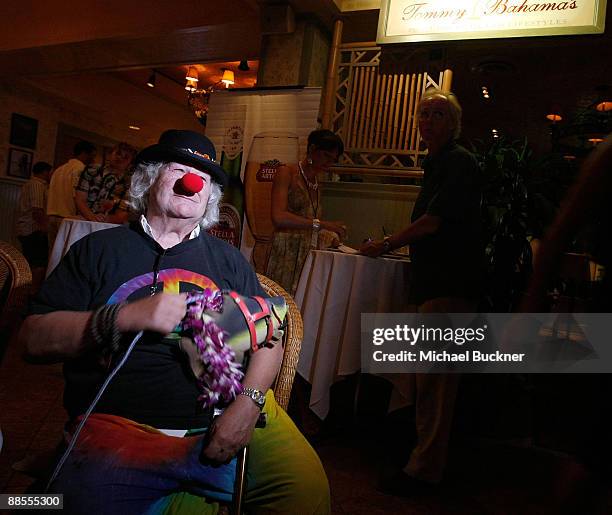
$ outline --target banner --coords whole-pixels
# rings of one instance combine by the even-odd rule
[[[247,105],[236,105],[229,109],[223,118],[223,143],[221,151],[220,162],[228,177],[228,184],[224,191],[222,201],[220,205],[220,216],[219,223],[208,231],[213,235],[231,244],[237,248],[240,248],[244,210],[244,188],[242,180],[242,174],[244,131],[247,109]]]
[[[382,0],[377,39],[378,44],[393,43],[519,37],[604,33],[606,0],[582,0],[560,1],[525,0]]]
[[[298,155],[305,155],[307,135],[316,128],[321,96],[321,88],[297,88],[246,91],[232,90],[215,91],[211,96],[206,129],[206,134],[213,142],[217,151],[217,155],[221,156],[226,140],[227,131],[234,127],[241,118],[240,114],[246,108],[246,120],[243,126],[242,176],[244,181],[244,175],[251,144],[255,135],[267,131],[277,131],[294,133],[299,136],[300,150]],[[243,217],[240,249],[246,259],[250,261],[255,242],[246,222]]]

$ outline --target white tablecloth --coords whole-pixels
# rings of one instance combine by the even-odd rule
[[[295,296],[296,303],[300,307],[304,323],[304,338],[298,366],[298,373],[312,385],[310,407],[321,419],[328,415],[329,407],[329,389],[337,378],[360,371],[360,343],[361,313],[407,312],[409,307],[407,301],[410,263],[406,260],[374,258],[328,251],[312,251],[306,260]]]
[[[99,230],[118,226],[115,224],[94,222],[78,219],[64,219],[61,224],[50,256],[47,271],[47,277],[57,265],[61,259],[68,251],[73,243],[79,240],[88,234]]]

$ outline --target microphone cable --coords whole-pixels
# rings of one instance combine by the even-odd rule
[[[136,335],[128,347],[125,353],[120,361],[107,377],[90,405],[83,416],[74,433],[66,449],[57,464],[46,486],[44,493],[47,493],[52,483],[57,477],[69,455],[76,444],[78,437],[88,418],[97,404],[110,382],[123,366],[136,344],[144,334],[142,330],[136,334]]]
[[[113,378],[124,365],[136,344],[142,336],[144,331],[140,330],[136,335],[128,347],[125,353],[120,361],[107,377],[103,383],[95,397],[86,411],[76,429],[66,449],[57,464],[46,486],[44,493],[46,493],[55,479],[56,479],[70,453],[76,444],[77,439],[88,418],[97,404],[102,395]],[[160,254],[159,252],[156,258],[153,269],[153,276],[152,283],[150,287],[150,296],[154,296],[157,292],[158,288],[157,283],[162,259],[166,253],[166,248]]]

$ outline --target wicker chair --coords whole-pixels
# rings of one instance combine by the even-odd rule
[[[272,280],[260,274],[256,274],[265,292],[270,296],[281,296],[285,298],[288,308],[286,317],[287,325],[284,335],[285,350],[280,370],[272,388],[278,405],[285,410],[287,409],[299,357],[303,336],[303,325],[301,315],[292,297],[280,286]],[[246,484],[246,479],[248,447],[246,447],[238,454],[236,481],[232,511],[233,515],[240,515],[242,511],[243,500]]]
[[[270,296],[281,296],[285,298],[288,307],[287,316],[287,326],[284,337],[285,350],[280,370],[273,387],[275,398],[280,407],[287,410],[302,343],[303,335],[303,327],[302,318],[299,310],[290,294],[274,281],[260,274],[256,274],[265,292]]]
[[[26,305],[32,282],[32,277],[29,265],[23,255],[14,247],[8,243],[0,240],[0,360],[4,352],[4,348]]]

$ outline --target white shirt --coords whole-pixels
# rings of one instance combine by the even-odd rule
[[[33,216],[33,208],[40,208],[44,213],[47,200],[47,181],[37,177],[32,177],[22,187],[19,203],[19,211],[16,226],[18,236],[26,236],[31,234],[36,231],[43,230],[35,222]]]
[[[52,176],[49,188],[48,197],[47,214],[57,216],[66,217],[78,215],[74,199],[76,186],[81,173],[85,167],[84,163],[74,157],[66,163],[56,169]]]
[[[152,238],[155,239],[152,229],[144,215],[140,215],[140,222],[144,232]],[[190,234],[189,239],[193,239],[198,237],[200,233],[201,228],[199,223]]]

